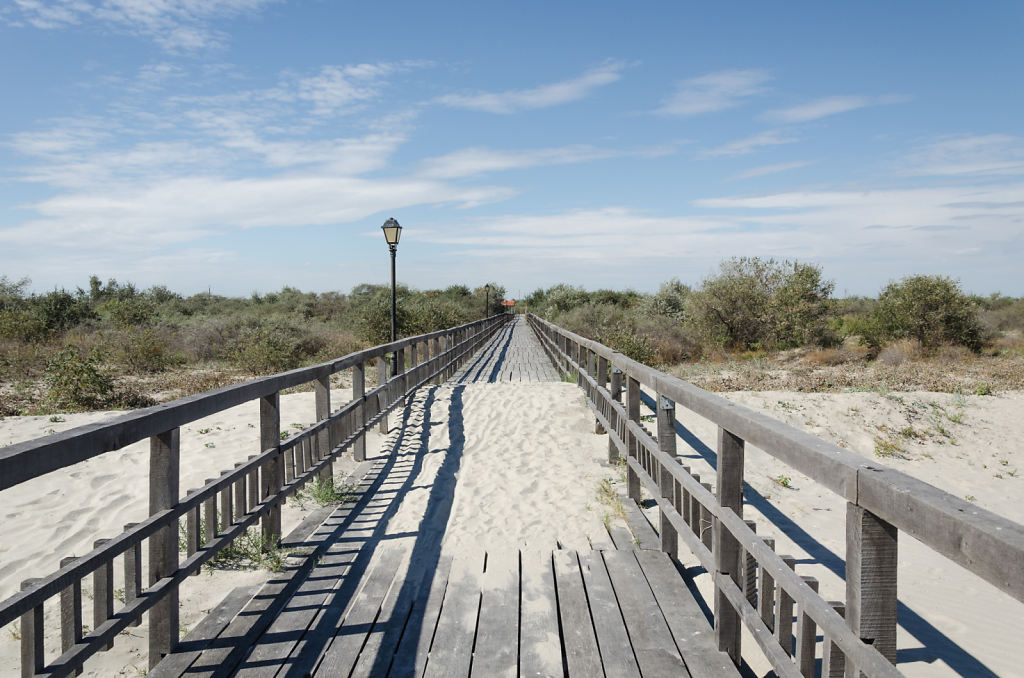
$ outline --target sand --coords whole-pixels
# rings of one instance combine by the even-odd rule
[[[575,385],[562,383],[449,385],[422,390],[411,405],[411,430],[369,440],[368,454],[403,454],[409,462],[404,494],[388,518],[387,533],[397,538],[432,531],[442,536],[441,549],[451,554],[515,544],[527,549],[587,548],[607,545],[603,522],[608,509],[595,497],[601,480],[618,474],[601,463],[607,453],[607,437],[593,434],[593,419]],[[964,397],[925,393],[796,394],[763,392],[726,394],[730,398],[917,477],[1014,520],[1024,523],[1024,416],[1024,393]],[[145,515],[148,448],[144,442],[0,493],[0,512],[7,528],[0,549],[0,597],[14,593],[22,579],[55,569],[60,557],[88,552],[94,539],[111,536]],[[1023,675],[1015,652],[1023,606],[902,534],[900,544],[900,670],[910,676]],[[756,519],[759,533],[775,535],[779,551],[797,556],[799,573],[817,576],[827,599],[842,599],[841,563],[844,555],[844,505],[834,495],[756,450],[748,447],[746,517]],[[182,489],[193,487],[258,450],[258,412],[254,402],[197,422],[182,430]],[[182,590],[181,624],[186,632],[234,586],[255,585],[267,578],[266,571],[205,571]],[[145,666],[145,625],[120,635],[114,649],[89,661],[86,676],[135,675]],[[112,416],[112,413],[65,415],[60,423],[45,417],[17,417],[0,420],[0,445]],[[282,397],[282,427],[313,422],[313,394],[295,394]],[[19,649],[13,626],[0,633],[0,674],[14,674]],[[713,446],[714,426],[678,409],[682,424]],[[701,453],[679,440],[679,451],[698,472],[710,473]],[[56,610],[47,608],[48,656],[56,656]],[[286,531],[301,520],[302,511],[292,503],[282,512]],[[880,449],[900,455],[881,459],[874,454],[878,438]],[[339,475],[354,466],[348,454],[338,467]],[[700,575],[697,583],[707,594],[707,575]],[[334,403],[344,402],[348,392],[338,392]],[[763,676],[767,668],[753,661],[756,672]]]

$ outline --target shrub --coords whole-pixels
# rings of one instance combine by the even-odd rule
[[[46,338],[48,330],[42,318],[33,310],[26,308],[8,308],[0,311],[0,337],[25,342],[33,342]]]
[[[882,364],[895,365],[900,365],[907,362],[921,359],[924,355],[924,351],[923,347],[919,341],[912,339],[900,339],[884,347],[877,356],[876,360]]]
[[[936,275],[918,275],[908,277],[886,286],[880,295],[878,305],[873,314],[874,320],[882,337],[896,339],[915,339],[927,349],[933,349],[947,343],[965,346],[974,351],[980,350],[982,333],[976,306],[961,290],[957,282],[948,277]]]
[[[680,282],[678,278],[674,278],[669,281],[660,285],[658,292],[644,299],[642,306],[643,311],[649,315],[659,315],[681,321],[685,318],[685,310],[686,300],[691,292],[690,288]]]
[[[137,373],[153,373],[162,371],[181,361],[181,357],[171,355],[164,340],[151,329],[147,328],[140,331],[131,330],[126,333],[121,342],[121,348],[118,353],[119,358],[128,368]]]
[[[63,290],[56,290],[38,297],[33,297],[32,301],[35,311],[48,334],[55,334],[64,331],[96,316],[88,302],[84,297],[76,297]]]
[[[624,331],[619,331],[597,338],[598,341],[620,352],[630,358],[646,365],[654,365],[656,358],[655,350],[646,336]]]
[[[110,317],[116,327],[127,329],[147,326],[151,324],[156,314],[156,307],[149,299],[139,296],[124,298],[115,298],[102,305],[101,310]]]
[[[57,409],[77,410],[84,409],[98,409],[104,406],[114,392],[114,386],[112,378],[100,369],[100,360],[95,352],[83,357],[75,347],[66,346],[48,361],[44,377],[44,381],[47,387],[46,399],[51,406]]]
[[[706,279],[700,289],[687,297],[686,308],[688,322],[706,343],[737,349],[758,349],[781,348],[810,344],[829,345],[835,341],[828,327],[829,297],[834,286],[833,282],[822,280],[820,269],[816,266],[794,262],[745,257],[722,262],[719,273]]]

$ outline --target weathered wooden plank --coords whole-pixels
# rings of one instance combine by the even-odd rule
[[[552,551],[525,551],[521,554],[520,655],[520,676],[525,678],[564,677],[559,629],[558,608],[552,562]]]
[[[520,569],[518,550],[501,550],[488,553],[485,572],[482,583],[479,619],[471,672],[471,676],[486,678],[492,676],[514,678],[517,674],[519,655],[519,633]]]
[[[438,561],[436,570],[428,574],[423,581],[418,594],[413,604],[411,613],[394,658],[390,675],[399,676],[422,676],[427,661],[445,594],[452,565],[452,556],[444,556]]]
[[[640,672],[615,594],[600,550],[579,553],[580,568],[586,590],[602,663],[606,678],[612,678],[640,676]]]
[[[639,551],[635,554],[689,673],[694,678],[727,678],[740,675],[727,654],[717,651],[712,628],[679,571],[665,554],[650,550]]]
[[[485,556],[481,552],[453,561],[446,591],[424,675],[427,678],[449,678],[453,676],[468,676],[472,661],[473,642],[477,626],[480,597],[480,588]]]
[[[150,678],[173,678],[183,675],[204,649],[210,645],[227,625],[257,592],[258,587],[238,587],[229,592],[227,596],[182,639],[175,651],[166,657],[155,667],[146,674]]]
[[[561,622],[566,665],[570,678],[577,676],[585,677],[600,676],[603,672],[595,633],[592,623],[576,551],[560,550],[553,553],[553,563],[558,599],[559,615]]]
[[[846,620],[851,629],[865,642],[870,644],[894,665],[896,660],[897,584],[898,531],[894,526],[861,507],[848,503],[846,525]]]
[[[149,514],[154,515],[177,504],[179,499],[179,482],[180,442],[179,429],[175,428],[152,437],[150,443],[150,479]],[[148,663],[150,669],[174,649],[179,639],[178,594],[176,588],[166,598],[155,605],[149,613]],[[172,573],[178,566],[177,521],[171,526],[164,527],[149,540],[149,585]]]
[[[604,551],[603,555],[612,584],[615,590],[637,662],[643,675],[666,675],[688,676],[686,667],[679,653],[672,635],[650,587],[644,577],[634,553],[625,551]]]
[[[357,661],[358,656],[383,604],[385,597],[393,582],[400,565],[408,556],[403,549],[384,549],[377,561],[364,578],[365,582],[352,602],[348,607],[337,634],[326,651],[314,675],[327,676],[348,676]]]
[[[627,524],[633,535],[637,548],[660,550],[661,546],[660,538],[636,503],[625,497],[621,497],[621,502],[624,508]]]
[[[744,441],[720,426],[718,430],[717,487],[717,500],[720,507],[732,510],[737,516],[742,517],[743,511],[742,487],[744,468]],[[733,609],[722,592],[716,588],[715,595],[715,632],[718,649],[729,654],[734,663],[739,663],[741,654],[741,622],[738,610]],[[730,577],[738,586],[743,587],[745,583],[745,569],[741,563],[742,552],[739,543],[729,530],[725,528],[720,520],[713,520],[715,568],[718,574]]]

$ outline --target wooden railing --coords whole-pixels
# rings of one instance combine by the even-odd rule
[[[143,522],[128,525],[118,537],[97,541],[90,554],[61,561],[59,570],[43,578],[26,580],[20,592],[0,603],[0,627],[21,618],[22,676],[64,676],[80,672],[84,661],[96,652],[109,649],[115,636],[130,625],[138,625],[144,613],[149,613],[149,666],[153,666],[179,643],[178,585],[260,520],[266,543],[275,545],[281,538],[280,503],[317,476],[332,474],[332,461],[351,446],[356,461],[365,460],[365,433],[420,387],[432,381],[438,383],[452,375],[510,316],[499,315],[480,321],[367,349],[326,363],[223,388],[133,412],[104,423],[89,425],[0,449],[0,490],[148,438],[150,442],[150,517]],[[252,400],[260,401],[260,453],[181,498],[178,483],[180,426]],[[279,394],[284,389],[313,382],[318,423],[281,441]],[[60,597],[62,654],[48,664],[43,650],[43,602]],[[329,376],[344,369],[352,369],[353,400],[331,412]],[[90,632],[82,633],[82,578],[93,578],[93,623]],[[114,610],[113,563],[123,557],[124,606]],[[366,391],[366,368],[369,361],[376,361],[378,386]],[[142,555],[144,542],[148,547],[148,586],[142,586]],[[185,559],[179,562],[179,522],[184,519]],[[384,357],[394,354],[393,371],[387,378]]]
[[[609,433],[609,461],[626,458],[628,497],[640,501],[642,484],[658,502],[662,549],[675,555],[680,540],[689,548],[712,577],[715,634],[719,648],[740,664],[742,622],[779,676],[815,676],[816,631],[823,632],[821,676],[900,676],[896,669],[897,535],[901,530],[1020,601],[1024,601],[1024,527],[913,478],[641,364],[601,344],[567,331],[531,314],[527,317],[556,366],[580,385],[601,427]],[[817,594],[817,580],[795,573],[793,558],[773,552],[774,541],[757,535],[743,516],[744,443],[748,442],[846,499],[846,603],[828,603]],[[676,408],[677,403],[718,426],[715,492],[676,457]],[[657,435],[649,434],[640,421],[641,385],[656,393]],[[794,653],[793,604],[799,610]]]

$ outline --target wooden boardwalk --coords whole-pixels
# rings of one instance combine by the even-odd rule
[[[364,463],[356,472],[360,483],[353,499],[335,510],[312,515],[281,544],[293,552],[283,572],[273,576],[256,594],[237,589],[148,675],[156,676],[418,676],[738,676],[727,655],[717,651],[711,626],[673,561],[661,551],[657,534],[632,502],[626,502],[628,520],[609,522],[609,539],[598,543],[615,547],[581,551],[547,547],[452,555],[442,550],[445,520],[427,523],[416,533],[389,534],[387,527],[407,492],[422,481],[418,473],[432,422],[424,414],[430,407],[416,406],[403,411],[393,452]],[[557,380],[557,375],[528,325],[515,321],[501,331],[449,383],[492,383],[516,380]],[[436,496],[427,512],[450,512],[450,497]],[[432,396],[429,389],[416,396],[428,403]]]
[[[500,330],[495,337],[458,371],[450,381],[457,383],[494,383],[501,382],[560,381],[560,377],[545,353],[541,344],[524,318],[520,316]]]

